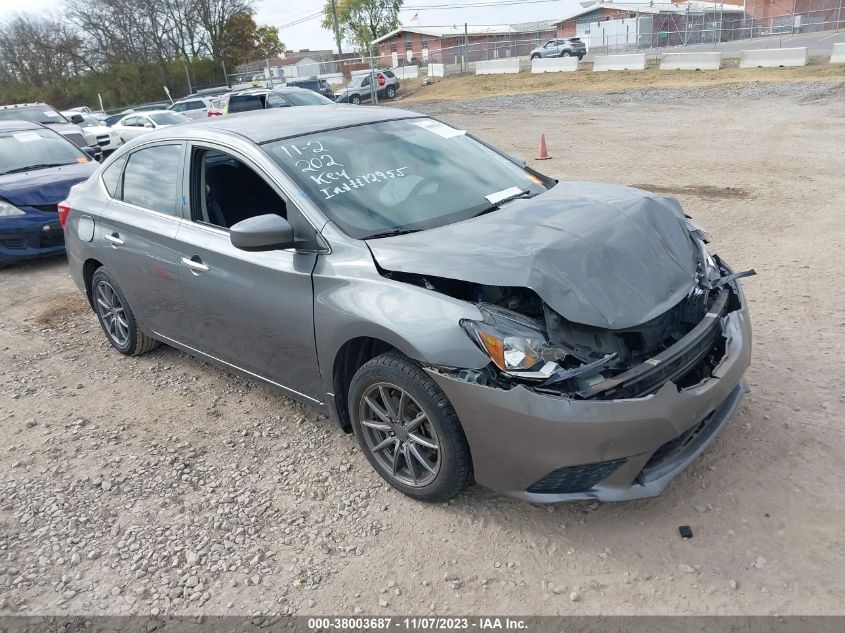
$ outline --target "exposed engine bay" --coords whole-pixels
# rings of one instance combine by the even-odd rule
[[[642,397],[657,391],[669,380],[682,389],[699,383],[708,377],[724,356],[726,344],[721,322],[727,315],[741,307],[735,279],[755,274],[753,270],[734,274],[716,257],[709,255],[704,247],[707,235],[689,221],[690,238],[698,252],[699,261],[695,284],[681,301],[662,314],[636,326],[617,329],[607,329],[569,321],[555,311],[529,288],[492,286],[458,280],[404,272],[381,271],[385,277],[417,285],[475,304],[485,317],[483,322],[474,321],[461,323],[473,339],[494,361],[482,370],[439,368],[435,369],[471,382],[504,389],[520,384],[540,393],[578,399],[613,399]]]

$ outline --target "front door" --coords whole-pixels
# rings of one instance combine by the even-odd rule
[[[195,146],[191,149],[188,182],[190,198],[191,221],[184,223],[179,232],[180,277],[186,309],[193,327],[193,335],[189,345],[201,352],[297,393],[318,400],[321,392],[313,325],[313,296],[311,275],[316,262],[316,252],[285,251],[246,252],[231,245],[228,228],[239,221],[262,214],[276,213],[287,217],[296,230],[302,226],[297,209],[241,155],[209,146]]]

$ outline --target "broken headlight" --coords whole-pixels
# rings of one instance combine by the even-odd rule
[[[552,345],[547,341],[544,327],[538,322],[513,312],[490,305],[483,305],[478,307],[484,317],[482,321],[463,319],[461,325],[472,339],[491,359],[498,368],[510,376],[527,379],[548,379],[558,367],[557,361],[563,359],[567,354],[566,350]]]

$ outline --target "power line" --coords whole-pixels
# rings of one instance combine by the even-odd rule
[[[447,4],[413,5],[405,6],[400,9],[400,12],[407,12],[432,9],[443,10],[482,8],[490,8],[502,6],[509,6],[546,3],[561,2],[562,0],[485,0],[478,2]],[[323,12],[320,11],[279,26],[277,28],[282,29],[292,27],[323,16]]]

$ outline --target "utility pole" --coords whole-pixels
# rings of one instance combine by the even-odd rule
[[[465,21],[464,47],[463,63],[464,71],[468,73],[469,70],[468,65],[469,62],[468,57],[468,25]]]
[[[333,21],[335,40],[337,47],[339,55],[342,55],[341,39],[338,21],[337,12],[336,0],[331,0],[331,5],[333,17]]]
[[[184,65],[186,73],[186,75],[188,86],[188,94],[193,94],[193,90],[191,85],[191,81],[188,69],[188,66],[186,62]]]

